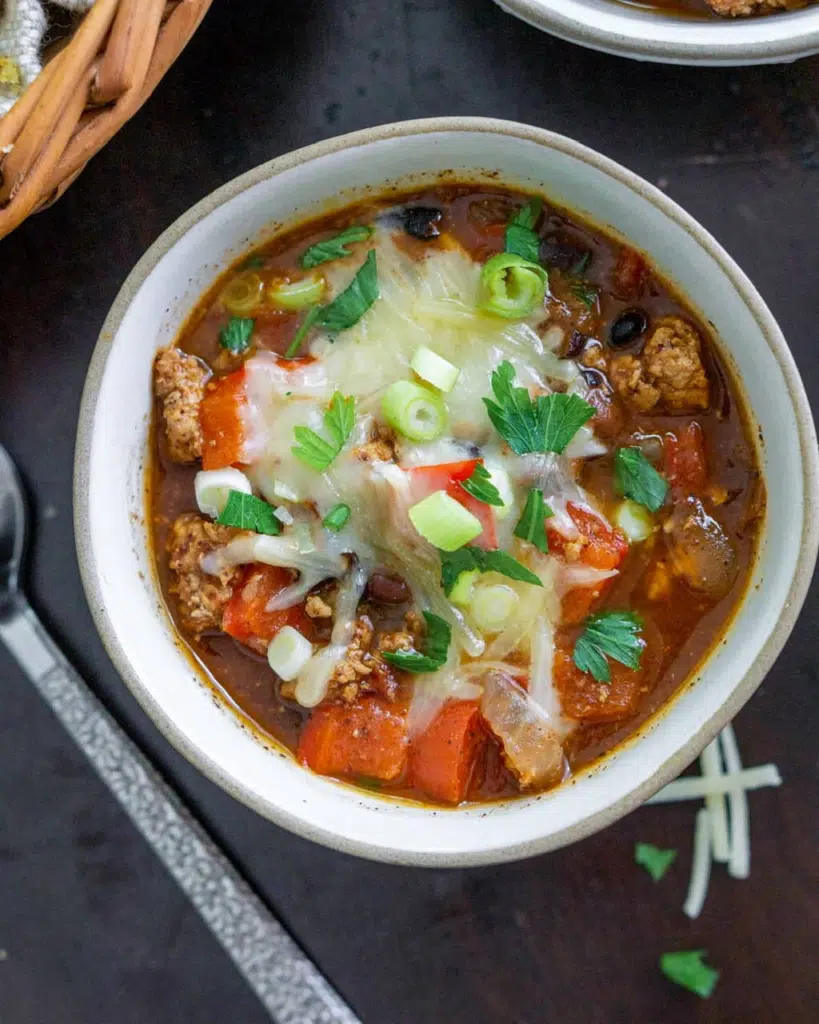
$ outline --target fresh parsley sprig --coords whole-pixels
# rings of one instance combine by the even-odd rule
[[[451,627],[445,620],[430,612],[422,611],[427,628],[423,652],[409,651],[386,652],[381,656],[388,662],[401,670],[416,674],[437,671],[446,663],[451,637]]]
[[[531,488],[527,497],[526,503],[519,521],[514,530],[514,535],[532,544],[544,554],[548,553],[549,547],[545,527],[545,519],[553,515],[551,508],[545,503],[542,491],[537,488]]]
[[[645,643],[641,636],[642,619],[632,612],[609,611],[588,617],[585,621],[584,629],[576,641],[573,656],[576,667],[582,672],[590,673],[597,682],[607,683],[611,682],[610,658],[633,670],[638,669]]]
[[[348,245],[369,239],[373,233],[373,228],[365,225],[354,225],[345,229],[335,236],[312,245],[305,250],[300,259],[301,266],[305,269],[311,269],[324,263],[336,260],[352,255]]]
[[[227,324],[219,333],[219,345],[234,354],[239,354],[245,351],[250,345],[255,325],[255,321],[251,318],[231,316]]]
[[[583,280],[573,281],[570,287],[570,293],[584,305],[589,310],[593,309],[598,300],[599,294],[598,289]]]
[[[317,471],[322,472],[334,461],[351,435],[355,421],[355,397],[346,397],[337,391],[333,394],[329,407],[324,414],[324,426],[329,440],[308,427],[298,426],[294,428],[294,435],[298,445],[290,449],[298,459]]]
[[[620,494],[646,507],[652,512],[657,512],[664,502],[668,489],[668,484],[664,477],[660,474],[636,445],[617,449],[614,461],[614,471],[615,487]]]
[[[332,335],[348,329],[355,325],[368,310],[379,296],[376,253],[373,248],[348,286],[334,299],[326,305],[311,307],[286,351],[286,359],[295,356],[308,331],[314,326],[322,326]]]
[[[575,394],[557,393],[532,399],[526,387],[515,386],[515,370],[511,363],[504,361],[492,372],[491,383],[494,399],[483,398],[489,417],[495,428],[516,454],[553,452],[559,454],[563,452],[579,428],[595,415],[595,408]]]
[[[662,879],[677,856],[677,849],[661,849],[649,843],[637,842],[635,846],[635,863],[645,868],[648,873],[655,882]]]
[[[701,950],[681,951],[663,954],[660,960],[660,969],[667,978],[682,987],[698,995],[702,998],[708,998],[713,993],[721,973],[703,962],[705,951]]]
[[[226,505],[217,520],[217,524],[268,535],[277,535],[281,532],[282,524],[275,514],[273,506],[253,495],[235,490],[230,490]]]
[[[512,556],[502,551],[486,551],[477,547],[468,545],[451,552],[439,551],[441,562],[441,584],[446,596],[450,595],[462,573],[476,570],[481,573],[496,572],[511,579],[543,587],[542,582],[538,576]]]
[[[491,477],[489,473],[481,463],[477,463],[470,477],[460,482],[460,486],[468,493],[479,501],[492,506],[502,507],[504,503],[499,491],[491,481]]]
[[[515,212],[508,222],[505,235],[505,251],[519,256],[533,263],[539,263],[539,238],[534,229],[542,209],[542,200],[534,196]]]

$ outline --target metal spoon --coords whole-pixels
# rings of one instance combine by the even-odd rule
[[[19,476],[5,449],[0,444],[0,637],[3,641],[184,892],[270,1014],[278,1024],[361,1024],[320,972],[294,942],[177,796],[106,710],[61,653],[29,605],[18,584],[25,537],[26,509]]]

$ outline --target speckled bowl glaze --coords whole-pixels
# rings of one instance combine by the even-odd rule
[[[757,17],[731,19],[689,18],[617,0],[494,0],[501,8],[534,26],[570,42],[612,54],[653,62],[713,66],[735,66],[790,62],[819,52],[819,6]]]
[[[392,124],[333,139],[274,160],[228,183],[185,214],[152,246],[127,279],[105,323],[89,371],[81,409],[75,471],[76,538],[86,594],[102,638],[127,685],[170,742],[220,786],[271,820],[301,835],[343,851],[404,864],[462,866],[521,858],[577,841],[628,813],[686,766],[753,693],[783,645],[796,619],[815,564],[818,534],[816,437],[805,393],[782,334],[753,286],[715,240],[667,197],[629,171],[569,139],[531,127],[501,121],[453,118]],[[642,247],[714,325],[724,352],[741,377],[764,442],[761,453],[769,494],[769,518],[751,588],[728,633],[684,689],[629,742],[558,789],[535,797],[449,811],[389,800],[312,775],[243,722],[197,674],[170,622],[154,578],[144,515],[145,466],[151,405],[151,362],[156,349],[172,340],[195,299],[236,256],[280,225],[321,213],[396,184],[408,187],[437,180],[487,178],[542,192]]]

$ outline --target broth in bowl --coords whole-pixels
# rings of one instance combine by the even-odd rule
[[[231,701],[314,772],[427,803],[455,806],[548,789],[628,735],[680,687],[723,634],[748,584],[764,516],[765,490],[741,395],[702,320],[639,252],[541,197],[465,183],[411,194],[387,194],[285,232],[235,265],[196,306],[175,343],[157,354],[150,500],[158,574],[173,618],[197,662]]]

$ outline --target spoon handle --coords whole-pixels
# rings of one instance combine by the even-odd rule
[[[62,654],[26,601],[18,595],[0,616],[0,637],[3,641],[204,920],[277,1024],[360,1024],[356,1016],[278,922],[175,793],[106,710]]]

